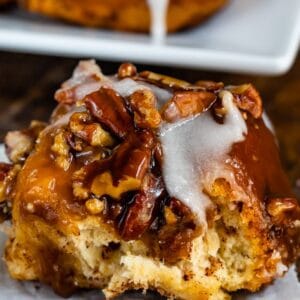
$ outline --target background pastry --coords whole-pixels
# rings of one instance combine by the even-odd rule
[[[53,17],[59,18],[86,26],[94,26],[122,30],[144,32],[149,31],[150,27],[150,14],[148,2],[146,0],[88,0],[84,1],[78,0],[22,0],[21,2],[25,8],[33,12],[41,13]],[[228,0],[170,0],[167,16],[167,29],[171,32],[195,25],[202,21],[214,13],[225,4]],[[149,2],[157,2],[157,8],[160,6],[158,2],[168,2],[165,0],[154,1],[150,0]]]

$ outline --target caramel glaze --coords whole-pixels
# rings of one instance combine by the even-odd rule
[[[245,203],[243,205],[252,206],[256,209],[256,213],[262,217],[261,224],[254,225],[258,230],[258,234],[263,234],[261,229],[267,224],[269,231],[270,239],[276,238],[278,250],[284,253],[283,258],[284,262],[288,264],[293,261],[299,253],[299,244],[297,236],[299,236],[299,230],[294,226],[294,221],[300,219],[300,211],[299,206],[291,189],[288,179],[283,170],[280,161],[278,150],[273,133],[267,128],[261,118],[257,119],[248,114],[246,122],[248,129],[248,133],[244,141],[233,145],[230,155],[231,158],[229,164],[233,170],[237,182],[249,196],[250,203]],[[292,201],[293,205],[291,209],[284,211],[279,222],[268,213],[268,204],[274,199],[280,199],[284,201]],[[251,201],[255,201],[258,203],[251,203]]]
[[[80,219],[86,215],[86,211],[83,205],[73,200],[72,179],[72,175],[76,167],[73,162],[69,169],[65,171],[54,163],[50,150],[53,138],[51,132],[44,132],[39,144],[37,145],[36,149],[27,160],[23,168],[20,172],[16,188],[16,195],[15,200],[20,206],[20,214],[25,218],[29,217],[32,215],[43,219],[49,224],[58,224],[64,227],[68,225],[73,218]]]

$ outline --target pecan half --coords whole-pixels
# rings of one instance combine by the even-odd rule
[[[55,163],[61,168],[66,171],[68,170],[72,161],[72,156],[70,152],[70,148],[67,137],[67,132],[63,129],[59,129],[55,135],[54,138],[53,145],[51,146],[51,150],[54,155],[55,159]]]
[[[141,128],[157,128],[160,124],[161,120],[161,116],[156,107],[157,101],[155,96],[152,91],[148,90],[138,90],[131,95],[129,99],[132,108],[134,112],[134,121],[137,126]]]
[[[137,70],[135,66],[133,64],[129,63],[124,63],[122,64],[121,64],[118,70],[118,77],[121,79],[128,77],[132,77],[136,75],[137,74]]]
[[[98,146],[105,147],[114,145],[114,140],[110,134],[106,131],[97,123],[92,123],[91,117],[90,117],[89,113],[85,112],[78,112],[73,114],[70,118],[69,125],[71,132],[76,136],[82,139],[92,146]]]
[[[150,168],[151,158],[151,153],[155,145],[154,137],[152,133],[148,131],[143,131],[143,132],[131,134],[123,143],[118,146],[112,156],[106,159],[95,161],[83,167],[73,175],[73,192],[78,198],[82,199],[87,197],[91,192],[99,197],[105,195],[109,195],[115,199],[120,199],[121,193],[139,189],[142,181],[146,173]]]
[[[153,212],[155,207],[156,201],[161,195],[163,191],[163,186],[161,178],[156,178],[152,175],[148,174],[144,178],[142,186],[141,191],[135,194],[132,205],[129,207],[127,211],[123,212],[123,216],[119,223],[119,230],[122,237],[125,240],[137,239],[148,229],[150,225],[153,220]]]
[[[118,180],[124,176],[126,176],[141,179],[143,178],[150,166],[151,154],[152,150],[155,146],[154,135],[149,131],[143,131],[143,132],[129,136],[126,141],[121,144],[115,153],[112,160],[112,173],[115,180]]]
[[[184,91],[182,92],[176,92],[172,99],[165,104],[162,109],[162,118],[168,122],[175,122],[181,119],[196,115],[209,109],[214,102],[215,102],[217,98],[215,94],[209,92],[203,91]]]
[[[121,96],[117,94],[114,90],[103,86],[100,90],[93,93],[85,97],[84,101],[86,106],[90,112],[100,123],[108,128],[116,135],[121,138],[125,138],[128,134],[128,133],[134,129],[132,120],[129,114],[126,109],[124,101]]]
[[[242,84],[244,85],[236,86],[232,86],[226,87],[233,95],[234,96],[234,100],[239,108],[248,112],[255,118],[260,118],[262,114],[263,110],[262,101],[260,96],[258,92],[252,84]]]

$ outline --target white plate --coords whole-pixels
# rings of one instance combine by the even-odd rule
[[[53,292],[49,287],[35,283],[27,282],[20,282],[10,279],[4,262],[0,259],[0,296],[0,300],[8,299],[13,300],[29,300],[33,299],[54,300],[62,299],[53,293]],[[255,294],[241,295],[235,296],[233,300],[281,300],[285,299],[292,300],[300,300],[300,284],[297,279],[293,266],[290,269],[283,279],[277,279],[274,284],[269,286],[261,292]],[[82,299],[89,300],[104,300],[103,294],[98,291],[90,291],[92,292],[79,293],[71,297],[72,300]],[[157,299],[154,295],[150,294],[146,296],[139,293],[132,293],[119,298],[119,300],[153,300]],[[2,233],[0,227],[0,258],[3,254],[5,241],[6,241],[6,236]],[[4,153],[4,147],[0,143],[0,161],[8,161]]]
[[[169,35],[164,45],[158,46],[151,43],[151,39],[146,35],[115,32],[96,29],[81,28],[76,26],[68,25],[41,17],[31,16],[26,13],[17,11],[0,13],[0,48],[9,50],[62,55],[76,57],[93,57],[112,60],[122,60],[163,65],[169,65],[240,72],[271,74],[278,74],[286,72],[290,67],[296,55],[299,43],[300,31],[300,0],[231,0],[230,4],[223,10],[205,23],[194,29],[180,33]]]

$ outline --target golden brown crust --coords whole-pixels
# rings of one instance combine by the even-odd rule
[[[22,0],[21,2],[25,8],[33,12],[41,13],[53,17],[87,26],[99,27],[130,31],[145,32],[149,30],[150,24],[150,16],[148,7],[146,1],[136,0],[88,0],[84,1],[78,0]],[[228,0],[170,0],[170,5],[167,19],[168,31],[172,32],[195,25],[202,21],[221,8]]]

